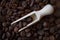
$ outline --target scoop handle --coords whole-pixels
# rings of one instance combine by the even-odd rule
[[[52,14],[54,10],[53,6],[49,4],[47,4],[44,8],[36,12],[40,15],[44,15],[43,16]]]

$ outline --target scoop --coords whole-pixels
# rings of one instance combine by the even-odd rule
[[[13,25],[13,24],[22,20],[25,18],[29,17],[30,15],[33,19],[33,21],[24,27],[20,29],[19,29],[18,33],[19,32],[25,29],[35,23],[39,21],[43,16],[52,14],[54,10],[53,6],[49,4],[48,4],[40,10],[38,11],[33,11],[30,13],[20,18],[15,21],[14,21],[10,24]]]

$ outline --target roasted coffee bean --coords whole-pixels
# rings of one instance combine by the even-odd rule
[[[30,29],[26,28],[28,29],[25,29],[25,32],[30,32]]]
[[[57,28],[60,28],[60,24],[57,24]]]
[[[29,6],[32,7],[34,4],[34,0],[31,0],[31,2]]]
[[[23,1],[22,3],[22,7],[24,7],[24,9],[27,5],[26,1]]]
[[[3,39],[7,36],[5,35],[7,34],[3,33],[2,38]]]
[[[54,36],[50,36],[50,40],[55,40],[55,37]]]
[[[9,40],[7,37],[5,40]]]
[[[43,25],[45,28],[48,27],[49,23],[48,25],[48,22],[44,22]]]
[[[26,37],[31,37],[32,34],[29,32],[27,34],[26,32]]]
[[[51,28],[50,29],[50,33],[54,33],[55,32],[55,28],[53,27]]]
[[[39,34],[35,33],[34,32],[33,37],[38,37],[38,35]]]
[[[29,23],[33,21],[32,17],[28,17],[27,20],[28,24]]]
[[[23,21],[23,26],[24,28],[27,24],[27,23]]]
[[[2,24],[3,27],[6,27],[7,25],[6,21],[5,23],[4,21]]]
[[[43,30],[45,31],[49,31],[49,28],[44,28]]]
[[[21,31],[23,32],[20,32],[21,37],[25,37],[26,34],[25,31]]]
[[[9,31],[12,31],[13,27],[9,26]]]
[[[57,24],[60,24],[60,19],[58,19],[54,22]]]
[[[43,37],[43,40],[50,40],[49,37]]]
[[[8,28],[5,28],[5,32],[9,31],[8,30]]]
[[[19,22],[19,28],[22,28],[22,22]]]
[[[35,0],[36,3],[38,3],[42,1],[43,0]]]
[[[15,27],[14,30],[14,32],[18,32],[18,27]]]
[[[2,7],[0,7],[0,13],[2,11]]]
[[[55,4],[56,2],[56,0],[50,0],[51,5],[52,4]]]
[[[37,37],[40,39],[38,40],[42,40],[43,37],[41,36]]]
[[[21,40],[21,36],[20,38],[19,36],[17,40]]]
[[[8,32],[6,32],[7,39],[8,38],[12,35]]]
[[[49,33],[48,32],[44,32],[44,36],[47,37],[49,36]]]
[[[40,30],[36,32],[40,35],[44,35],[44,31],[42,30]]]

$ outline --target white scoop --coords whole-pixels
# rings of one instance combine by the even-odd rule
[[[54,10],[53,6],[49,4],[48,3],[45,7],[38,11],[34,11],[22,17],[11,23],[11,25],[19,21],[23,20],[23,19],[28,17],[31,16],[32,16],[34,20],[26,26],[20,29],[19,32],[25,29],[35,23],[40,20],[43,16],[52,14]]]

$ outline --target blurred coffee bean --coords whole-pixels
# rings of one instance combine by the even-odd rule
[[[5,32],[9,31],[8,30],[8,28],[5,28]]]
[[[44,31],[43,30],[39,30],[36,32],[40,35],[44,35]]]
[[[9,40],[7,37],[5,40]]]
[[[38,3],[42,1],[43,0],[35,0],[36,3]]]
[[[14,32],[18,32],[18,27],[15,27],[14,30]]]
[[[9,26],[9,31],[12,31],[13,27]]]
[[[55,37],[53,35],[49,37],[50,39],[51,40],[55,40]]]
[[[51,28],[50,29],[50,33],[54,33],[55,32],[55,28],[53,27]]]
[[[60,24],[60,19],[56,19],[55,23],[58,24]]]
[[[23,26],[24,28],[27,24],[27,23],[23,21]]]
[[[49,28],[43,28],[44,31],[49,31]]]
[[[32,7],[34,3],[34,0],[31,0],[31,2],[29,6]]]
[[[24,32],[30,32],[30,29],[28,28],[24,30],[26,31]]]
[[[57,28],[60,28],[60,24],[57,24]]]
[[[32,17],[28,17],[27,20],[28,24],[29,23],[33,21]]]
[[[19,22],[19,28],[23,27],[22,26],[22,22]]]
[[[22,7],[25,7],[23,8],[27,7],[27,5],[26,1],[23,1],[22,3]]]
[[[43,25],[44,27],[48,27],[49,24],[46,22],[44,22]]]
[[[12,35],[8,32],[6,32],[7,39],[8,38]]]
[[[50,40],[49,37],[43,37],[43,40]]]
[[[7,34],[3,33],[2,38],[3,39],[7,36],[5,35]]]
[[[48,32],[44,32],[44,36],[47,37],[49,36],[49,33]]]
[[[56,0],[50,0],[51,5],[52,4],[55,4],[56,2]]]
[[[0,7],[0,13],[2,11],[2,7]]]
[[[39,36],[39,40],[42,40],[43,37],[41,36]]]
[[[54,14],[54,16],[58,17],[59,19],[60,15],[60,8],[56,8],[56,10]]]
[[[19,36],[17,40],[21,40],[21,38]]]
[[[31,37],[32,34],[29,32],[27,34],[26,32],[26,37]]]
[[[6,27],[8,25],[6,24],[8,23],[4,22],[2,23],[3,27]]]
[[[34,32],[33,37],[38,37],[38,35],[39,34],[35,33]]]
[[[21,31],[23,32],[20,32],[21,37],[25,37],[26,34],[25,31]]]

